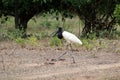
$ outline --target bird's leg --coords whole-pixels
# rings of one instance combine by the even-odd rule
[[[68,46],[67,44],[66,49],[66,51],[61,55],[60,55],[55,59],[51,59],[51,61],[63,60],[59,58],[63,57],[67,52]]]
[[[73,63],[75,63],[75,60],[73,56],[73,49],[71,43],[70,46],[72,53],[70,54],[73,60]]]
[[[57,58],[58,60],[62,57],[67,53],[68,45],[66,45],[66,51],[61,55]]]

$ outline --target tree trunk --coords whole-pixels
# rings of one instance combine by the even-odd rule
[[[15,17],[15,28],[21,30],[23,30],[25,32],[27,28],[27,25],[28,21],[21,19],[23,18]]]
[[[23,38],[27,37],[26,31],[27,27],[27,24],[29,20],[27,19],[21,18],[17,16],[19,15],[15,16],[15,28],[21,30],[19,31],[23,31],[22,32],[23,37],[22,35]]]
[[[21,31],[22,29],[25,35],[26,33],[26,32],[28,20],[24,20],[22,17],[20,20],[20,24],[19,28]]]
[[[85,20],[85,25],[83,29],[82,34],[85,36],[83,37],[88,37],[88,36],[91,32],[91,22],[86,19]]]
[[[14,7],[15,11],[15,28],[18,29],[19,29],[20,24],[20,20],[18,15],[19,15],[18,9],[19,1],[20,0],[15,0],[14,6],[16,7]]]
[[[20,20],[17,14],[15,14],[15,28],[18,29],[19,29],[20,24]]]

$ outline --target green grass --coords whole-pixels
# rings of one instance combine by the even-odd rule
[[[45,39],[49,39],[50,40],[46,40],[50,42],[51,43],[47,45],[54,46],[56,46],[61,45],[62,47],[62,42],[61,42],[56,38],[54,38],[50,37],[52,33],[56,30],[58,26],[63,26],[63,29],[69,31],[73,33],[77,36],[80,37],[82,30],[82,29],[84,25],[79,19],[77,16],[71,19],[67,18],[65,22],[62,22],[61,18],[61,16],[59,21],[58,22],[55,18],[54,15],[46,14],[48,15],[42,16],[33,17],[28,23],[28,25],[27,34],[31,34],[34,35],[26,40],[22,39],[21,37],[20,39],[21,33],[21,32],[17,30],[15,30],[14,25],[14,18],[12,17],[10,17],[8,21],[2,24],[0,24],[0,41],[10,40],[14,41],[19,44],[23,44],[28,43],[26,44],[31,44],[36,45],[39,42],[37,41],[41,42],[40,41]],[[90,34],[90,39],[82,38],[83,39],[79,38],[81,39],[83,43],[83,48],[84,46],[87,50],[91,50],[95,48],[97,48],[95,49],[99,48],[99,46],[103,48],[106,48],[106,44],[103,39],[99,38],[96,38],[95,34]],[[120,33],[120,32],[117,33],[116,31],[114,34],[110,36],[110,39],[116,39],[114,40],[120,39],[120,37],[119,37]],[[120,31],[120,28],[117,24],[118,30],[119,31]],[[101,35],[104,35],[104,32],[101,32]],[[117,35],[115,34],[119,34],[119,35]],[[37,43],[34,43],[36,41]],[[25,43],[24,42],[25,40]],[[118,51],[119,53],[119,50]]]
[[[35,36],[31,36],[26,39],[24,39],[20,37],[16,38],[15,41],[16,43],[22,45],[23,46],[28,45],[35,46],[39,46],[40,44],[39,45],[39,41]]]
[[[56,37],[52,38],[50,40],[50,46],[62,46],[63,44],[62,45],[62,40],[61,40]]]

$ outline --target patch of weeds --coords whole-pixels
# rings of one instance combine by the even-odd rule
[[[16,43],[21,44],[25,44],[25,39],[24,39],[20,37],[16,39],[15,38]]]
[[[4,40],[2,41],[4,41],[8,39],[7,36],[6,32],[8,32],[6,30],[2,29],[0,29],[0,41]]]
[[[41,31],[33,34],[35,35],[33,36],[36,36],[38,40],[44,39],[48,37],[49,37],[49,35],[48,31]]]
[[[22,48],[26,47],[25,46],[25,39],[24,39],[20,37],[16,39],[15,40],[16,43],[21,45]]]
[[[7,32],[6,38],[7,37],[9,38],[7,39],[13,40],[22,36],[23,31],[21,31],[17,29],[9,29]]]
[[[102,48],[106,49],[108,45],[107,43],[109,43],[104,39],[99,39],[99,46]]]
[[[82,38],[83,46],[88,50],[93,50],[94,52],[92,53],[97,53],[98,50],[102,49],[106,49],[108,45],[107,45],[106,41],[107,42],[106,40],[102,39],[97,39],[93,38],[95,39],[90,39]]]
[[[93,40],[97,38],[96,35],[95,31],[94,33],[92,33],[88,35],[89,37],[89,39]]]
[[[107,36],[107,33],[106,32],[108,31],[104,30],[103,31],[99,31],[99,37],[103,38]]]
[[[40,24],[40,25],[45,28],[48,28],[49,29],[51,25],[51,21],[46,21],[48,20],[44,21]]]
[[[54,26],[53,24],[54,22],[55,24],[54,19],[50,18],[53,16],[48,12],[49,13],[44,13],[41,17],[42,19],[40,23],[41,27],[41,28],[50,29]]]
[[[38,46],[39,45],[39,41],[38,40],[35,36],[30,36],[32,37],[28,37],[27,41],[26,39],[27,44],[29,44],[33,46]]]
[[[103,38],[114,39],[119,39],[120,35],[120,32],[116,29],[118,28],[112,28],[114,29],[110,29],[112,30],[110,31],[105,30],[99,31],[99,38]]]
[[[62,41],[56,37],[54,37],[50,39],[50,46],[62,46]]]
[[[92,45],[92,40],[84,38],[83,40],[82,38],[83,46],[88,50],[92,50],[94,47],[93,43]]]
[[[35,36],[31,36],[26,39],[20,37],[16,39],[15,38],[16,43],[21,45],[22,46],[28,45],[35,46],[39,46],[39,41]]]
[[[41,39],[48,37],[48,31],[43,31],[39,34],[41,35]]]
[[[22,37],[23,31],[21,31],[17,29],[16,29],[11,28],[7,30],[5,29],[0,29],[0,40],[3,41],[1,40],[5,41],[10,40],[14,40],[20,37]]]

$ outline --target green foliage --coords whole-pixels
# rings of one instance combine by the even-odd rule
[[[25,43],[25,39],[24,39],[20,37],[16,39],[15,40],[17,44],[21,44],[24,45]]]
[[[95,0],[74,0],[76,1],[72,0],[68,0],[72,2],[70,3],[74,5],[71,6],[75,7],[77,13],[81,20],[82,19],[85,23],[85,27],[84,25],[83,33],[85,36],[89,36],[92,37],[97,36],[99,35],[99,31],[104,30],[106,29],[109,33],[112,29],[113,28],[115,27],[113,26],[115,22],[113,16],[113,12],[116,4],[118,4],[119,0],[99,0],[101,1]],[[94,35],[95,34],[97,35]]]
[[[27,38],[29,39],[26,40],[27,44],[29,44],[33,46],[39,46],[39,42],[37,38],[35,36],[31,36]]]
[[[6,33],[7,31],[3,29],[0,29],[0,41],[2,41],[3,39],[3,41],[7,40],[7,34]]]
[[[42,31],[38,34],[40,35],[39,38],[40,39],[42,39],[48,37],[48,32],[46,31]]]
[[[35,46],[39,46],[39,41],[35,36],[31,36],[25,39],[20,37],[19,37],[16,39],[15,40],[17,44],[24,45],[24,46],[27,45]]]
[[[51,21],[48,19],[51,17],[48,17],[52,15],[48,14],[44,14],[43,17],[44,15],[44,19],[42,21],[40,25],[45,28],[49,28],[50,30],[51,25]]]
[[[115,16],[118,23],[120,26],[120,4],[116,5],[114,12],[114,16]]]
[[[83,34],[82,37],[84,38],[88,38],[92,40],[94,39],[101,38],[115,39],[119,39],[120,35],[120,33],[117,29],[116,31],[117,28],[113,27],[116,29],[111,29],[111,31],[103,30],[98,31],[100,32],[93,32],[88,34],[87,36]]]
[[[22,33],[24,32],[17,29],[10,29],[7,31],[7,35],[6,35],[9,39],[13,40],[17,38],[22,37],[23,34]]]
[[[112,29],[110,32],[106,30],[100,31],[99,32],[99,38],[103,38],[114,39],[119,39],[120,35],[120,32],[115,29]]]
[[[100,48],[106,48],[107,45],[106,44],[104,40],[100,39],[91,39],[93,40],[90,39],[82,38],[83,46],[88,50],[95,50],[96,51]]]
[[[63,17],[66,17],[73,16],[73,14],[77,14],[81,20],[82,19],[85,23],[85,27],[87,27],[84,29],[85,33],[95,32],[96,30],[100,30],[101,26],[101,23],[104,22],[104,24],[109,23],[112,25],[110,20],[112,20],[111,16],[113,16],[113,12],[115,7],[115,5],[119,3],[119,0],[99,0],[101,1],[95,0],[2,0],[0,3],[0,15],[8,16],[6,15],[14,16],[15,18],[15,26],[16,28],[20,28],[24,29],[25,32],[26,30],[28,21],[34,16],[39,14],[42,15],[43,13],[47,13],[49,12],[50,14],[54,12],[59,13],[61,13]],[[51,24],[51,20],[50,22],[46,16],[46,19],[42,25],[42,27],[50,28],[52,26]],[[115,16],[119,15],[119,8],[118,6],[115,10]],[[107,26],[108,24],[107,25],[103,25],[103,26],[110,27],[112,26]],[[94,37],[94,35],[91,35],[91,37]],[[95,28],[95,27],[99,27],[100,28]],[[57,13],[56,15],[58,15]],[[87,22],[88,20],[88,24]]]
[[[96,33],[95,32],[93,33],[88,35],[89,39],[94,40],[92,39],[96,39]]]
[[[25,32],[27,28],[27,24],[30,19],[34,16],[39,14],[42,13],[49,11],[52,5],[50,3],[53,1],[51,0],[4,0],[0,1],[0,18],[2,14],[5,16],[9,16],[7,15],[15,17],[15,28],[19,29],[21,30],[22,28]],[[6,18],[5,20],[7,20]]]
[[[8,18],[7,16],[2,15],[0,19],[0,22],[1,24],[5,23]]]
[[[82,40],[84,47],[88,50],[92,50],[94,46],[92,43],[93,43],[92,40],[88,39],[84,39],[86,38],[82,39]]]
[[[62,46],[62,44],[61,40],[56,37],[52,38],[50,40],[50,46]]]
[[[60,22],[55,20],[55,13],[52,14],[48,12],[49,13],[45,13],[40,17],[41,19],[41,23],[40,21],[41,28],[47,29],[56,28],[59,24]]]
[[[39,41],[37,37],[35,36],[34,35],[26,38],[22,38],[23,35],[22,34],[23,32],[17,29],[14,29],[12,28],[7,30],[1,29],[0,30],[0,40],[2,41],[6,41],[11,40],[16,42],[17,44],[24,45],[38,46],[39,46]]]
[[[43,30],[45,31],[40,31],[33,34],[37,37],[38,40],[41,40],[47,38],[49,35],[48,31]]]

